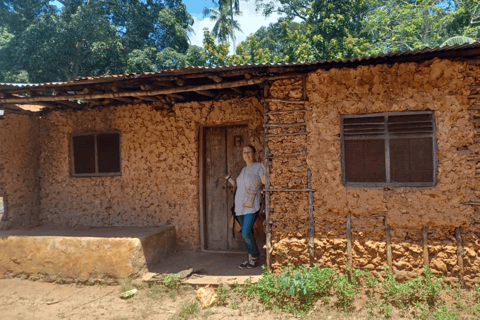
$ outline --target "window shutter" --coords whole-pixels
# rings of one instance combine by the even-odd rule
[[[370,117],[348,118],[343,119],[344,154],[345,160],[345,170],[346,182],[386,182],[385,153],[385,142],[383,138],[385,131],[385,125],[384,116],[378,117]]]
[[[434,178],[433,140],[434,126],[432,114],[423,114],[419,115],[391,116],[388,119],[388,129],[390,137],[391,182],[432,182]]]
[[[93,135],[84,135],[80,136],[73,136],[73,148],[74,168],[76,174],[80,174],[95,173],[95,143]]]
[[[112,134],[97,134],[97,146],[98,168],[98,173],[105,173],[120,172],[120,145],[119,134],[114,133]]]

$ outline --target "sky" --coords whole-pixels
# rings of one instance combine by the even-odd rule
[[[236,43],[237,45],[246,39],[246,37],[255,32],[262,26],[268,26],[269,24],[278,20],[279,15],[273,13],[270,17],[266,18],[259,13],[255,12],[255,0],[240,0],[240,8],[242,15],[233,18],[238,21],[243,32],[238,32],[236,35]],[[214,8],[213,4],[211,0],[183,0],[188,12],[194,17],[194,23],[192,27],[195,33],[190,34],[190,43],[203,48],[203,29],[207,28],[211,31],[215,23],[207,17],[203,17],[202,11],[204,7]],[[61,8],[61,4],[57,1],[54,1],[53,4]],[[233,53],[233,43],[230,44],[230,52]]]
[[[238,21],[243,32],[243,33],[236,33],[236,43],[237,45],[242,41],[246,39],[246,37],[255,32],[262,26],[267,26],[271,23],[277,21],[279,17],[277,14],[272,14],[270,17],[266,18],[259,13],[255,12],[255,0],[240,0],[240,10],[242,11],[242,15],[233,18]],[[212,0],[183,0],[183,2],[186,6],[189,13],[194,17],[195,21],[192,27],[196,33],[190,35],[191,44],[203,47],[203,29],[207,28],[211,31],[215,23],[214,21],[203,17],[202,11],[204,7],[213,8]],[[230,52],[233,52],[233,43],[230,47]]]

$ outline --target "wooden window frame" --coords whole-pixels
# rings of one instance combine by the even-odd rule
[[[404,112],[393,112],[366,114],[346,115],[341,115],[341,155],[342,177],[342,184],[346,187],[430,187],[435,187],[437,183],[437,166],[438,162],[437,155],[436,126],[435,117],[433,111],[408,111]],[[431,133],[427,133],[402,135],[401,138],[427,138],[431,137],[433,145],[432,147],[433,167],[433,182],[391,182],[390,157],[390,139],[400,138],[391,136],[388,131],[388,116],[416,115],[420,115],[424,114],[428,114],[432,116],[433,131]],[[385,158],[386,182],[346,182],[345,157],[345,140],[367,140],[369,139],[383,139],[385,142]],[[384,116],[384,121],[387,125],[385,125],[383,134],[367,137],[362,135],[346,137],[344,135],[344,119],[354,118],[379,117]]]
[[[70,140],[70,146],[71,168],[71,177],[113,177],[122,175],[122,142],[121,132],[117,130],[109,130],[107,131],[99,131],[89,132],[75,133],[71,135]],[[97,136],[103,134],[118,134],[119,138],[119,164],[120,170],[119,172],[101,173],[98,172],[98,159],[97,140]],[[94,136],[95,165],[95,173],[75,173],[74,145],[74,137],[83,136],[90,136]]]

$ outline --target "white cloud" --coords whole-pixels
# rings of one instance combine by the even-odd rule
[[[242,13],[242,15],[233,18],[238,21],[243,32],[237,32],[236,37],[236,45],[243,41],[251,34],[256,32],[261,26],[267,26],[271,23],[276,21],[281,17],[277,14],[273,14],[267,18],[266,18],[260,13],[255,12],[255,8],[254,1],[250,1],[241,1],[240,6]],[[193,28],[196,34],[191,34],[190,37],[191,44],[203,47],[203,29],[206,28],[211,31],[215,23],[209,18],[198,17],[194,16],[194,21]],[[230,44],[230,52],[233,53],[233,44]]]

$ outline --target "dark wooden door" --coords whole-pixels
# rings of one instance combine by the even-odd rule
[[[234,201],[234,190],[224,178],[227,173],[230,173],[235,180],[241,170],[245,165],[242,156],[243,147],[248,143],[248,130],[247,126],[241,125],[236,126],[220,127],[210,127],[204,128],[204,147],[205,215],[204,233],[205,239],[205,249],[219,251],[247,251],[241,234],[237,234],[233,237],[232,231],[228,229],[228,220],[230,216],[230,209]]]

